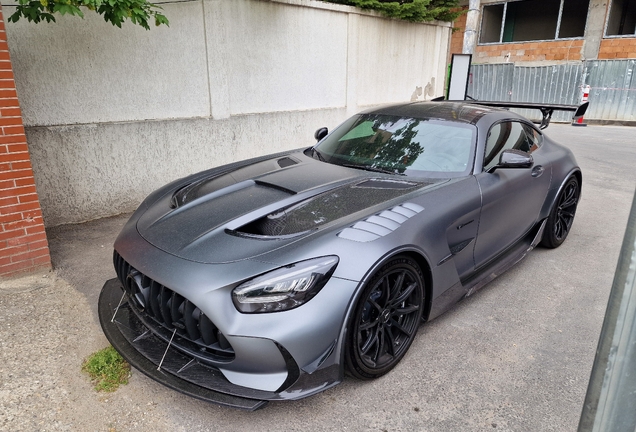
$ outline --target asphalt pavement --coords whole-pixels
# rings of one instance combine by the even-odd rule
[[[583,171],[583,195],[570,236],[558,250],[536,249],[522,262],[438,319],[423,325],[405,358],[391,373],[375,381],[364,382],[349,378],[334,388],[301,401],[272,403],[253,413],[216,406],[180,394],[162,386],[134,370],[129,384],[110,394],[97,394],[80,370],[83,357],[107,345],[97,320],[97,298],[104,281],[115,276],[112,264],[112,243],[129,215],[47,229],[55,271],[0,283],[0,430],[193,431],[308,431],[346,430],[353,431],[576,431],[636,182],[636,144],[634,128],[610,126],[575,127],[553,123],[546,131],[547,135],[572,149]]]

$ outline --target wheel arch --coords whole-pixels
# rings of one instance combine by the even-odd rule
[[[579,201],[582,193],[582,174],[580,168],[576,167],[571,170],[564,176],[558,188],[553,189],[547,198],[540,215],[540,220],[547,218],[556,202],[557,198],[565,185],[569,179],[573,176],[577,178],[579,189]]]

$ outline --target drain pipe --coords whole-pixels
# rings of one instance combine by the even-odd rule
[[[477,32],[479,24],[480,8],[480,0],[469,0],[469,8],[466,19],[466,25],[464,33],[462,54],[474,54],[477,37]]]

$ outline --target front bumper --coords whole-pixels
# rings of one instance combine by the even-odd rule
[[[106,282],[102,289],[99,300],[99,316],[101,325],[108,340],[119,353],[133,366],[149,377],[167,386],[190,396],[221,405],[248,410],[255,410],[266,404],[268,400],[280,400],[299,399],[324,390],[337,384],[342,380],[342,370],[339,359],[340,349],[335,349],[329,353],[329,357],[333,356],[328,366],[314,370],[309,373],[298,368],[294,360],[284,348],[280,347],[287,364],[288,372],[295,369],[297,379],[287,383],[286,387],[274,392],[255,389],[231,383],[221,370],[198,360],[177,349],[163,338],[158,337],[137,316],[130,306],[120,283],[116,278]]]

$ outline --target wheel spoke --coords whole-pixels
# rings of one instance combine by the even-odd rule
[[[361,324],[359,328],[360,331],[365,331],[377,325],[378,324],[378,320],[377,318],[373,321],[369,321],[371,322]]]
[[[396,342],[391,330],[391,327],[388,327],[384,330],[389,340],[389,342],[387,346],[387,351],[391,356],[395,356],[395,352]]]
[[[372,346],[377,345],[378,334],[377,327],[372,331],[370,332],[368,336],[366,341],[362,345],[360,348],[360,352],[364,355],[366,355],[366,354]]]
[[[400,273],[391,290],[390,291],[390,295],[387,299],[387,303],[392,303],[391,299],[396,295],[399,295],[403,285],[405,277],[405,272],[400,272]]]
[[[377,366],[379,358],[384,354],[385,348],[385,342],[384,331],[379,331],[378,334],[378,340],[376,353],[373,359]]]
[[[411,294],[418,284],[414,282],[408,286],[407,287],[396,299],[391,302],[391,306],[394,306],[398,305],[406,300]]]
[[[409,314],[418,310],[419,310],[419,305],[411,305],[403,308],[399,308],[394,311],[393,313],[394,317],[395,315],[399,315],[400,316]]]
[[[392,327],[396,328],[403,333],[408,336],[410,336],[411,332],[410,332],[399,323],[395,320],[392,320],[391,323]]]

